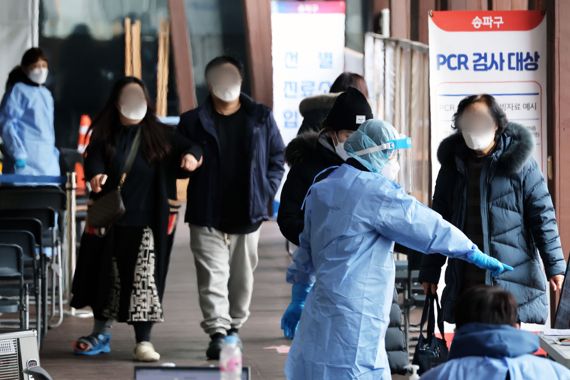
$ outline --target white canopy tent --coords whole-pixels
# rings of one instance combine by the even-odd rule
[[[0,62],[0,98],[4,92],[4,84],[10,71],[14,66],[18,65],[23,54],[30,47],[38,45],[39,11],[39,0],[2,0],[0,3],[0,51],[2,52]]]

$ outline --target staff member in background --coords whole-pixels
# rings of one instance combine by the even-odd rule
[[[555,292],[562,287],[566,266],[563,255],[553,204],[541,171],[532,155],[535,145],[534,138],[526,127],[514,123],[510,123],[494,97],[484,94],[468,96],[461,101],[454,116],[454,126],[457,132],[443,141],[438,148],[438,158],[441,163],[433,198],[433,209],[460,229],[488,254],[516,269],[495,280],[489,273],[460,260],[449,259],[446,275],[446,286],[443,293],[442,305],[444,320],[454,322],[454,305],[470,287],[483,284],[499,286],[513,294],[518,304],[518,315],[521,322],[545,324],[548,313],[547,280]],[[426,292],[435,292],[446,257],[440,254],[423,257],[419,278]]]
[[[121,191],[126,213],[101,238],[100,231],[87,225],[82,237],[78,260],[73,282],[71,306],[77,308],[89,306],[93,309],[94,323],[92,334],[77,339],[74,349],[75,354],[91,356],[110,352],[110,327],[114,321],[130,323],[134,328],[136,343],[133,356],[136,361],[151,362],[158,361],[161,357],[150,341],[153,324],[164,320],[162,302],[170,256],[168,245],[169,198],[175,198],[175,178],[196,169],[202,164],[201,148],[176,134],[174,129],[160,123],[156,116],[144,83],[135,77],[126,77],[117,82],[104,109],[93,122],[91,142],[87,149],[85,162],[86,176],[90,181],[95,198],[102,196],[117,188],[129,153],[138,136],[140,144]]]
[[[20,65],[14,68],[9,75],[6,85],[6,90],[0,106],[0,131],[3,142],[4,161],[3,166],[3,172],[14,174],[60,176],[59,152],[55,145],[54,118],[54,102],[51,93],[44,85],[48,76],[48,59],[40,48],[31,48],[24,53]]]
[[[284,172],[283,152],[284,148],[282,139],[270,109],[242,93],[243,68],[240,62],[231,57],[223,56],[214,59],[206,65],[205,76],[211,94],[201,106],[181,115],[179,133],[191,140],[199,143],[204,152],[204,165],[190,176],[186,222],[190,223],[191,248],[196,266],[200,305],[204,319],[200,325],[211,339],[206,355],[209,360],[218,360],[224,337],[228,335],[236,335],[249,317],[254,278],[253,274],[258,262],[258,242],[261,223],[269,218],[268,206],[275,196]]]
[[[553,380],[570,380],[570,370],[552,360],[533,355],[539,348],[539,339],[537,335],[519,329],[517,310],[517,303],[512,294],[498,287],[479,285],[467,290],[456,304],[456,330],[449,354],[449,361],[434,368],[422,375],[421,380],[464,380],[478,379],[489,380],[493,379],[526,380],[546,379]]]

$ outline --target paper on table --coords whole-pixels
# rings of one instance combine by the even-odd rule
[[[545,336],[569,336],[570,338],[570,329],[557,329],[545,328],[543,332]]]

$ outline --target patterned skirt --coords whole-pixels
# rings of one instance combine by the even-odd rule
[[[153,231],[148,227],[129,227],[115,226],[114,237],[115,242],[112,259],[110,278],[112,285],[106,306],[102,312],[103,316],[122,322],[163,322],[163,311],[155,279],[156,262]]]
[[[153,230],[149,227],[121,226],[116,225],[103,238],[87,231],[82,235],[77,264],[73,280],[71,307],[78,308],[91,307],[97,319],[112,319],[122,322],[163,322],[163,311],[160,294],[164,291],[156,281],[158,261]]]

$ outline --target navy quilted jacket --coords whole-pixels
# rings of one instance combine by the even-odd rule
[[[480,249],[501,261],[514,267],[514,271],[505,273],[494,279],[487,273],[486,284],[500,286],[514,294],[518,302],[520,321],[530,323],[545,323],[548,314],[547,287],[547,278],[564,273],[566,267],[561,246],[554,207],[543,176],[532,154],[535,145],[533,137],[527,128],[511,122],[499,138],[497,148],[484,165],[481,174],[481,211],[484,245]],[[463,229],[467,204],[467,171],[466,158],[469,151],[460,133],[456,133],[443,141],[438,150],[438,158],[442,165],[437,180],[433,201],[433,209],[459,228]],[[453,322],[454,306],[461,285],[462,261],[450,259],[446,273],[446,286],[442,299],[445,320]],[[419,280],[423,282],[437,283],[446,259],[443,255],[424,255]]]

